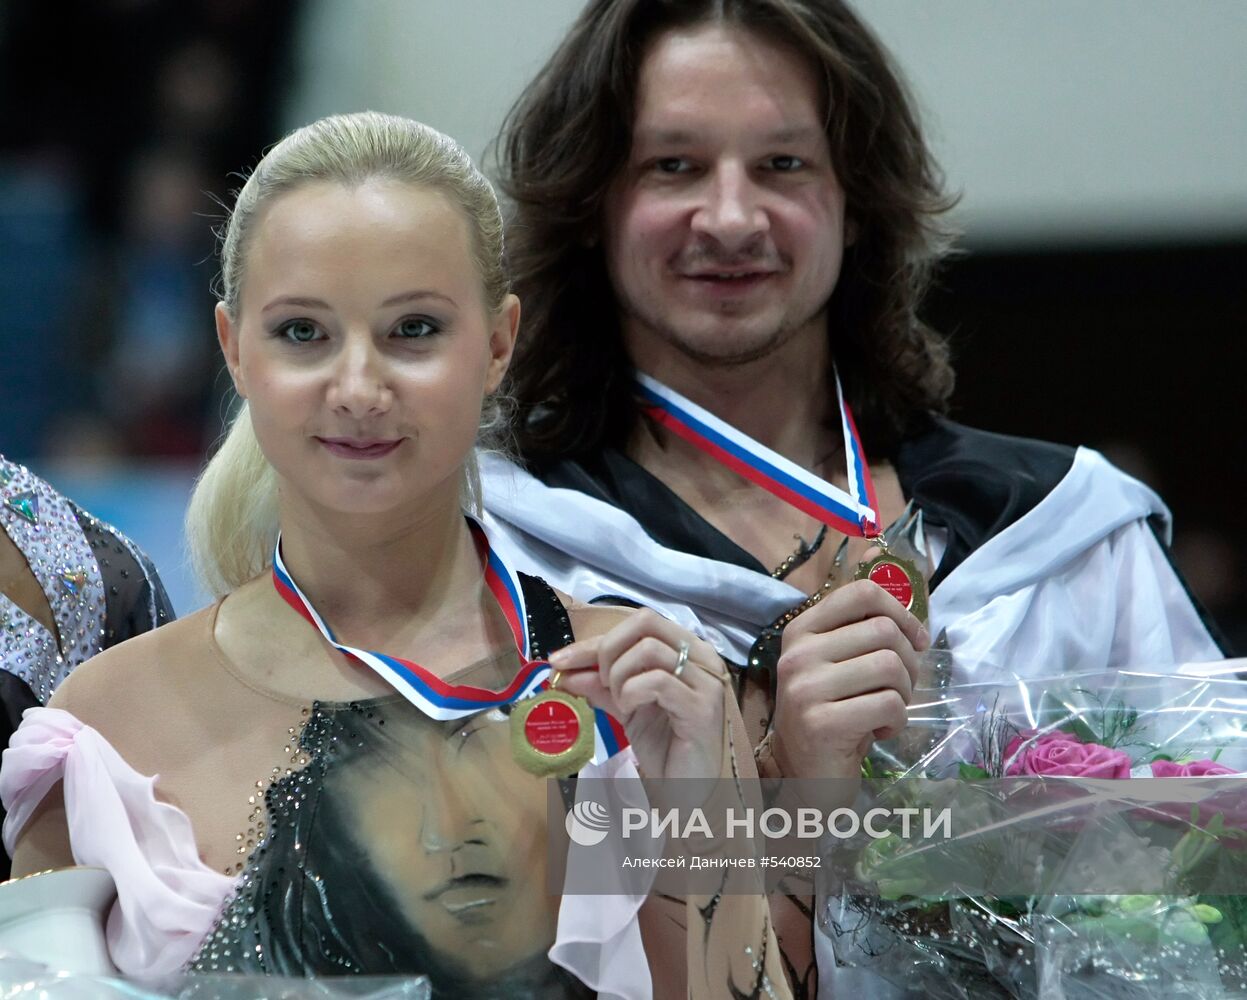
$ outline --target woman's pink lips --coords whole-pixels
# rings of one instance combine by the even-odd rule
[[[317,440],[331,453],[344,458],[359,460],[366,460],[379,458],[389,454],[402,443],[402,439],[383,440],[379,441],[369,440],[335,439],[317,437]]]

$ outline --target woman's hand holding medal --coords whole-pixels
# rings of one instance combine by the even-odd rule
[[[792,778],[855,778],[860,776],[860,764],[875,739],[889,739],[905,728],[907,708],[918,673],[921,653],[929,647],[930,639],[924,624],[878,584],[864,579],[847,583],[798,616],[783,631],[771,749],[782,775]]]
[[[624,727],[636,755],[641,773],[648,778],[719,778],[725,745],[725,687],[728,682],[726,667],[711,645],[652,611],[642,609],[602,635],[575,642],[548,657],[553,669],[561,672],[560,690],[581,696],[615,717]]]

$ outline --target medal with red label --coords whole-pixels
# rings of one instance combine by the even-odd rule
[[[512,754],[518,764],[539,777],[566,777],[576,773],[594,758],[594,711],[585,699],[557,690],[559,675],[555,673],[547,690],[512,707],[510,720]]]
[[[879,521],[877,498],[858,433],[837,375],[835,381],[845,447],[845,463],[848,493],[782,456],[651,377],[637,373],[637,390],[642,411],[650,418],[728,468],[842,534],[867,538],[881,548],[881,554],[859,566],[855,577],[873,580],[919,618],[926,618],[928,586],[914,561],[889,552]]]
[[[509,686],[499,691],[463,684],[450,684],[413,661],[341,644],[295,582],[284,564],[279,536],[274,555],[272,577],[276,589],[286,602],[319,630],[334,648],[380,675],[420,711],[438,721],[465,718],[487,710],[510,706],[512,743],[517,762],[535,774],[560,776],[574,773],[590,762],[602,763],[629,744],[622,726],[614,719],[582,698],[554,689],[548,662],[530,659],[523,592],[515,575],[490,544],[485,527],[469,518],[469,525],[482,557],[485,584],[498,603],[512,631],[522,665]]]
[[[927,616],[927,582],[913,562],[890,553],[884,545],[881,536],[877,541],[882,551],[873,558],[859,563],[854,579],[869,579],[890,594],[904,607],[920,620],[925,621]]]

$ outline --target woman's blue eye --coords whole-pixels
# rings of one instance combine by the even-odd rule
[[[395,329],[395,333],[400,337],[413,339],[425,337],[438,332],[440,328],[428,320],[417,317],[411,317],[401,320]]]
[[[278,329],[278,334],[292,342],[303,343],[311,342],[320,338],[320,332],[314,323],[304,320],[295,320],[285,324]]]

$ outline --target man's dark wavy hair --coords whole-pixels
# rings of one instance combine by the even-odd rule
[[[828,307],[829,335],[844,389],[870,452],[885,455],[931,411],[945,412],[954,380],[946,343],[916,314],[934,264],[948,243],[940,217],[953,203],[942,190],[942,176],[924,142],[910,96],[886,50],[853,11],[839,0],[591,0],[549,61],[521,95],[506,119],[497,147],[501,185],[512,202],[509,253],[525,317],[510,387],[519,405],[518,445],[521,458],[531,465],[591,454],[603,446],[623,447],[638,417],[632,394],[632,368],[623,346],[616,301],[607,274],[600,231],[605,193],[629,155],[639,68],[649,46],[664,31],[710,22],[740,27],[795,49],[809,59],[820,75],[833,166],[846,194],[847,214],[857,230]]]

